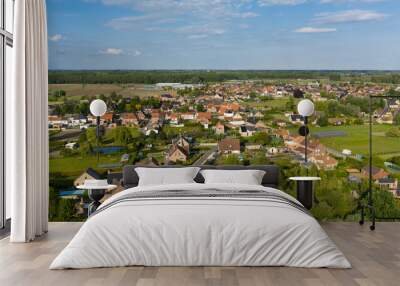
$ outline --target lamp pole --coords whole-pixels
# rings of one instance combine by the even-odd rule
[[[304,124],[299,130],[300,135],[305,137],[304,144],[305,149],[304,153],[305,163],[306,165],[308,162],[308,135],[309,131],[308,126],[308,117],[313,115],[314,113],[314,105],[312,101],[308,99],[304,99],[299,102],[297,107],[298,111],[298,112],[304,119]]]
[[[97,151],[97,166],[99,163],[99,156],[100,152],[99,148],[100,134],[100,116],[97,116],[96,119],[96,135]]]
[[[90,111],[92,115],[96,117],[96,133],[97,153],[97,166],[99,163],[99,156],[100,152],[99,148],[100,134],[100,117],[104,115],[106,113],[107,109],[106,103],[103,100],[97,99],[93,101],[92,101],[90,105]]]
[[[309,163],[308,162],[308,146],[307,142],[308,136],[308,130],[307,132],[308,128],[307,126],[308,122],[308,117],[306,116],[304,116],[304,123],[306,132],[305,133],[305,164]]]

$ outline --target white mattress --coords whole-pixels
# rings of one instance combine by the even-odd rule
[[[232,198],[195,198],[171,198],[125,201],[110,206],[87,220],[73,239],[51,264],[50,269],[108,267],[135,265],[154,266],[277,266],[351,268],[350,264],[344,256],[313,217],[290,205],[260,199]],[[126,190],[107,200],[100,208],[131,192],[139,192],[153,190],[199,190],[213,188],[232,190],[264,190],[278,194],[297,202],[294,198],[278,190],[255,185],[203,184],[183,184],[162,186],[138,187]]]

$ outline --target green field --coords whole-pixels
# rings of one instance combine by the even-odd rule
[[[146,97],[157,97],[166,92],[162,90],[152,89],[147,89],[144,85],[140,84],[74,84],[49,84],[49,93],[51,94],[55,91],[64,90],[68,99],[80,100],[83,97],[88,97],[99,96],[101,93],[107,96],[114,92],[120,94],[125,97],[131,97],[135,96]],[[168,91],[168,93],[173,93],[174,95],[175,91]]]
[[[311,131],[313,133],[324,131],[342,131],[346,133],[346,136],[340,137],[321,138],[320,141],[326,146],[337,150],[341,152],[343,149],[347,149],[351,150],[353,154],[369,155],[369,125],[355,125],[353,126],[333,126],[316,128],[312,126]],[[393,138],[384,136],[387,131],[394,126],[388,125],[373,125],[373,153],[376,155],[393,154],[400,153],[400,138]]]
[[[77,176],[90,167],[96,169],[97,165],[97,156],[88,156],[83,158],[79,156],[74,157],[56,158],[50,158],[49,163],[50,173],[61,173],[67,176]],[[115,155],[105,155],[100,157],[99,164],[105,164],[118,163],[121,157],[120,153]]]

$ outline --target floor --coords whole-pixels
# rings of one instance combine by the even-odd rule
[[[354,266],[349,270],[327,269],[308,269],[277,267],[135,267],[102,269],[50,271],[48,267],[53,258],[59,253],[80,227],[81,223],[51,223],[48,235],[29,244],[9,244],[8,237],[0,241],[0,285],[5,286],[30,285],[28,286],[63,285],[73,286],[104,285],[130,285],[143,286],[164,285],[169,286],[192,285],[210,286],[217,285],[233,286],[237,285],[250,286],[275,285],[379,285],[400,285],[400,223],[378,223],[376,231],[372,232],[368,229],[368,225],[360,226],[355,223],[323,223],[324,228]]]

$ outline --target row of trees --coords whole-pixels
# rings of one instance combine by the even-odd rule
[[[76,83],[81,84],[92,84],[105,83],[109,84],[116,83],[122,84],[127,83],[137,83],[152,84],[162,82],[202,83],[211,82],[220,82],[229,80],[280,79],[328,79],[336,81],[346,77],[355,80],[359,80],[370,81],[380,83],[400,83],[400,73],[396,72],[386,72],[388,73],[374,72],[367,73],[363,72],[317,71],[254,71],[248,70],[226,71],[205,71],[200,70],[194,71],[152,71],[147,71],[49,71],[49,83],[54,84]]]

